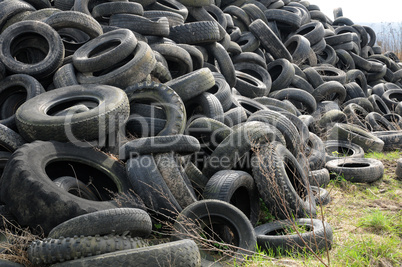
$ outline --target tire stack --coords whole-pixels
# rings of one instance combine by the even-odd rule
[[[66,261],[57,265],[112,264],[122,266],[130,262],[146,266],[150,257],[161,265],[176,264],[195,266],[213,261],[217,241],[232,247],[229,254],[240,260],[239,254],[252,254],[257,243],[261,248],[297,252],[310,247],[309,251],[319,251],[331,248],[332,230],[329,224],[315,219],[318,205],[329,204],[330,196],[324,188],[335,174],[353,182],[374,182],[381,178],[384,170],[380,161],[363,158],[364,153],[400,149],[402,118],[402,65],[394,52],[383,53],[377,44],[375,32],[369,27],[355,24],[337,8],[333,21],[316,6],[305,1],[281,0],[277,1],[145,0],[138,1],[38,0],[5,0],[0,3],[0,125],[1,162],[0,200],[20,224],[42,232],[49,239],[32,242],[28,252],[34,264],[45,264]],[[127,208],[152,218],[142,228],[165,222],[171,226],[172,242],[153,246],[141,239],[149,234],[132,231],[131,223],[119,230],[114,229],[117,213],[136,225],[137,220],[124,213]],[[53,235],[57,228],[74,220],[73,225],[95,220],[100,219],[98,230],[89,232],[81,226],[69,226],[72,230],[67,234]],[[278,221],[257,226],[262,204]],[[274,233],[285,233],[289,225],[307,228],[307,233],[279,236]],[[71,250],[78,243],[88,244],[88,250]],[[197,241],[201,254],[196,249],[189,236]],[[112,226],[107,232],[99,232],[104,225]],[[161,254],[167,254],[165,260],[157,257]],[[172,255],[176,250],[183,254]]]

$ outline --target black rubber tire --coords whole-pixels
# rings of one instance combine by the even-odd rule
[[[229,4],[231,5],[225,7],[222,11],[232,16],[232,19],[234,23],[234,26],[236,26],[240,28],[242,32],[246,31],[249,26],[251,22],[249,15],[242,9],[234,3]]]
[[[202,171],[205,176],[210,177],[217,172],[221,170],[231,170],[241,158],[247,153],[251,151],[253,146],[273,141],[275,137],[272,127],[262,122],[248,122],[241,125],[223,140],[210,156],[205,160],[203,169]],[[224,164],[216,164],[216,161],[219,161],[224,158]]]
[[[206,92],[214,94],[221,104],[223,109],[223,111],[227,111],[231,108],[232,102],[232,100],[231,89],[229,85],[226,81],[225,77],[221,74],[217,72],[213,72],[213,74],[215,81],[215,85]]]
[[[362,147],[365,152],[370,152],[368,151],[377,152],[381,152],[384,146],[384,142],[375,136],[365,130],[350,124],[336,123],[330,132],[329,137],[330,140],[336,140],[349,141]]]
[[[378,113],[383,115],[391,113],[388,107],[382,99],[381,97],[375,94],[373,94],[369,96],[368,99],[371,103],[373,105],[374,111]]]
[[[102,34],[103,32],[101,25],[89,14],[85,14],[81,12],[73,11],[66,11],[62,12],[55,13],[49,17],[44,21],[46,23],[57,31],[64,28],[73,28],[78,29],[82,31],[88,35],[91,39],[96,37]]]
[[[275,107],[285,110],[294,115],[296,115],[297,112],[296,111],[297,109],[289,102],[277,100],[278,99],[267,97],[259,97],[252,100],[254,100],[268,107],[268,108]]]
[[[324,37],[324,29],[323,24],[318,21],[313,21],[308,23],[301,26],[295,33],[303,36],[307,39],[309,40],[311,46],[312,45],[319,43]]]
[[[399,102],[402,101],[402,89],[389,89],[391,90],[386,90],[382,96],[381,97],[391,111],[394,111]]]
[[[154,2],[156,3],[150,4],[152,5],[147,6],[147,9],[155,10],[170,11],[179,14],[183,17],[184,20],[186,20],[188,15],[188,11],[187,7],[178,1],[174,0],[158,0]]]
[[[58,33],[51,27],[45,23],[40,21],[22,21],[9,26],[0,36],[0,57],[7,70],[12,73],[16,73],[27,74],[36,78],[41,79],[49,76],[55,72],[62,64],[64,56],[64,50],[62,40]],[[36,52],[34,51],[41,51],[43,55],[39,54],[39,58],[35,58],[32,60],[19,59],[18,52],[25,52],[31,54]],[[27,46],[20,51],[14,47],[10,47],[14,44],[22,43]],[[35,47],[38,43],[42,43],[43,47],[39,48]],[[27,40],[31,40],[32,41],[27,44]],[[32,46],[32,50],[27,50]]]
[[[233,130],[222,122],[209,118],[205,117],[201,117],[191,121],[188,125],[185,132],[190,135],[195,137],[205,143],[209,144],[209,148],[215,149],[227,136],[233,132]]]
[[[295,88],[285,88],[287,89],[282,89],[276,92],[275,93],[273,97],[279,100],[284,100],[286,99],[293,103],[299,110],[307,112],[309,114],[313,113],[316,109],[317,107],[317,103],[314,97],[309,93],[304,90]]]
[[[363,108],[359,105],[354,103],[349,104],[343,108],[343,113],[347,116],[347,120],[350,124],[354,124],[359,126],[363,128],[364,129],[368,129],[372,130],[370,125],[365,119],[365,118],[368,114],[368,112]]]
[[[400,179],[402,179],[402,160],[400,159],[398,159],[397,162],[397,166],[395,172],[396,176]]]
[[[324,83],[324,82],[320,74],[312,67],[308,67],[304,69],[303,68],[303,73],[305,74],[307,79],[311,84],[314,88],[316,88],[322,84]]]
[[[247,119],[247,114],[245,108],[244,108],[240,106],[239,107],[235,107],[229,110],[224,113],[224,124],[230,127],[241,123],[246,121]]]
[[[307,157],[309,165],[309,170],[311,171],[318,170],[324,168],[325,164],[325,148],[323,142],[320,137],[319,137],[315,134],[311,132],[309,134],[309,139],[307,143],[307,146],[303,154]]]
[[[240,46],[242,52],[252,52],[259,48],[260,44],[260,41],[256,38],[254,34],[248,31],[242,33],[238,39],[236,39],[236,43]]]
[[[52,181],[58,186],[71,194],[72,194],[85,199],[95,201],[100,201],[100,200],[92,190],[86,185],[81,181],[71,176],[62,176]]]
[[[148,137],[140,138],[130,141],[126,143],[120,147],[120,159],[126,160],[134,155],[148,154],[173,152],[178,153],[183,155],[190,154],[200,151],[200,144],[196,138],[189,135],[177,134],[175,135],[164,136]]]
[[[272,214],[278,218],[311,217],[316,217],[316,210],[314,197],[311,192],[309,182],[306,173],[293,155],[281,144],[276,142],[260,147],[258,153],[253,154],[252,161],[252,168],[253,176],[262,199]]]
[[[89,41],[76,50],[72,58],[74,66],[78,71],[85,72],[95,72],[103,70],[118,63],[123,60],[132,53],[137,45],[137,40],[132,31],[125,29],[119,29],[100,35],[100,36]]]
[[[169,37],[171,39],[178,43],[187,44],[204,44],[216,42],[220,40],[220,35],[219,30],[218,23],[214,21],[198,21],[194,22],[191,22],[171,27]]]
[[[35,8],[25,1],[2,1],[0,4],[0,29],[2,29],[5,24],[6,24],[8,20],[19,13],[26,11],[35,11]]]
[[[224,120],[224,112],[222,106],[220,102],[215,95],[207,92],[203,92],[203,93],[197,96],[191,100],[186,102],[186,113],[189,114],[190,118],[194,117],[198,117],[199,115],[214,119],[223,122]]]
[[[265,96],[266,94],[267,96],[271,89],[272,85],[272,81],[271,77],[266,68],[265,68],[261,66],[246,62],[241,62],[243,63],[238,63],[234,64],[235,70],[240,71],[244,73],[246,73],[256,78],[260,81],[264,83],[266,87],[266,89]],[[236,90],[237,89],[239,85],[237,80],[236,86]]]
[[[254,52],[243,52],[238,55],[232,57],[232,60],[234,64],[241,63],[250,63],[261,66],[262,67],[266,69],[267,69],[267,64],[265,61],[265,59],[256,53]]]
[[[296,34],[287,39],[285,43],[284,44],[287,49],[291,55],[293,59],[293,63],[300,65],[308,58],[310,50],[310,43],[307,38],[301,35]]]
[[[300,15],[294,12],[292,12],[284,8],[282,9],[267,9],[264,13],[266,20],[270,21],[274,21],[278,24],[280,25],[284,25],[284,28],[288,29],[290,31],[299,29],[301,25],[301,21],[302,19]]]
[[[356,104],[362,107],[365,111],[370,112],[374,111],[374,109],[372,105],[368,99],[366,98],[368,97],[358,97],[349,100],[343,103],[341,106],[342,109],[346,107],[348,105],[352,103]]]
[[[156,136],[163,130],[166,125],[166,120],[157,118],[140,116],[133,114],[129,118],[124,126],[129,140],[131,136],[132,137],[147,137]],[[125,141],[127,137],[121,139]],[[119,129],[122,131],[124,129]]]
[[[0,118],[0,123],[12,129],[16,129],[15,114],[16,110],[26,101],[44,92],[45,91],[41,84],[34,78],[28,75],[24,74],[14,74],[7,77],[1,80],[0,91],[0,111],[1,109]]]
[[[65,87],[69,86],[76,85],[80,84],[77,82],[76,71],[72,63],[68,63],[60,67],[55,73],[53,77],[53,83],[56,89],[57,88]]]
[[[189,13],[192,19],[192,21],[207,21],[216,22],[218,26],[219,33],[219,37],[217,41],[224,42],[224,39],[226,39],[225,35],[227,34],[225,29],[227,28],[227,18],[221,9],[214,4],[210,5],[209,5],[201,7],[191,7],[187,9],[189,9]],[[230,19],[232,19],[231,16]],[[232,24],[233,26],[233,21]]]
[[[176,218],[182,209],[167,185],[160,172],[153,156],[151,155],[139,155],[141,156],[130,158],[126,164],[126,169],[133,191],[141,197],[149,212],[158,218],[165,220]]]
[[[328,100],[337,101],[339,105],[340,104],[345,100],[346,96],[346,90],[344,86],[340,83],[336,81],[328,81],[330,82],[325,82],[317,87],[312,93],[313,97],[315,98],[317,103],[327,99]]]
[[[326,44],[325,49],[319,54],[317,54],[318,65],[319,64],[326,64],[335,65],[337,62],[338,58],[336,52],[330,45]]]
[[[267,87],[262,81],[251,75],[242,71],[237,70],[235,71],[236,79],[236,90],[243,96],[251,98],[260,97],[268,95],[269,91]]]
[[[58,225],[51,230],[48,237],[55,239],[64,237],[106,235],[113,234],[120,235],[129,230],[131,236],[136,237],[146,237],[151,233],[152,227],[151,219],[145,210],[130,208],[115,208],[111,209],[103,210],[81,215],[68,220]]]
[[[291,55],[282,42],[268,26],[263,20],[259,19],[254,21],[249,25],[249,29],[260,41],[262,46],[276,59],[283,58],[292,61],[292,57]]]
[[[242,171],[219,171],[210,178],[204,189],[203,194],[204,199],[218,199],[229,203],[240,209],[248,218],[254,227],[256,225],[259,215],[260,205],[258,191],[253,178],[250,174]]]
[[[153,82],[143,82],[134,84],[126,88],[124,92],[127,94],[128,100],[131,104],[136,102],[147,101],[157,102],[162,108],[165,113],[166,122],[164,127],[158,134],[159,136],[175,134],[182,134],[184,131],[187,118],[185,109],[184,104],[182,100],[179,96],[173,89],[166,85]]]
[[[345,87],[347,94],[346,100],[348,101],[353,99],[360,98],[366,98],[366,96],[362,88],[355,82],[352,82],[345,84]]]
[[[204,189],[209,179],[205,176],[202,173],[192,162],[188,162],[185,166],[185,172],[190,181],[193,186],[195,192],[199,197],[199,199],[201,199]]]
[[[183,16],[177,13],[169,11],[163,10],[145,10],[143,16],[147,18],[166,17],[168,20],[170,28],[176,26],[184,24],[185,21],[184,20]],[[136,0],[137,2],[139,1],[137,0]]]
[[[74,5],[75,0],[55,0],[54,3],[54,7],[59,9],[63,11],[64,11],[73,10],[71,9],[75,6]]]
[[[285,139],[286,143],[286,147],[291,151],[293,155],[297,155],[300,149],[301,145],[301,136],[298,131],[295,125],[284,115],[278,112],[270,110],[260,111],[256,112],[249,117],[247,121],[249,122],[254,121],[260,121],[273,126],[277,128],[283,135]]]
[[[154,68],[156,63],[156,60],[151,48],[147,43],[138,40],[138,43],[132,54],[116,66],[112,66],[105,70],[98,73],[77,73],[77,79],[80,84],[103,84],[116,86],[123,89],[126,87],[138,82],[144,81]]]
[[[285,88],[287,88],[291,83],[295,74],[295,70],[292,64],[288,61],[284,59],[278,59],[268,64],[267,69],[271,77],[272,81],[271,92]]]
[[[118,125],[113,126],[117,128],[108,128],[118,123],[119,119],[126,119],[129,114],[129,103],[126,94],[120,89],[115,87],[104,85],[77,85],[61,88],[41,94],[36,97],[29,100],[19,107],[16,113],[16,120],[19,131],[24,138],[29,141],[38,140],[51,140],[77,142],[81,140],[91,141],[98,138],[103,139],[109,131],[118,129]],[[71,114],[64,116],[51,116],[50,111],[58,106],[62,106],[66,103],[73,102],[88,101],[97,102],[98,106],[86,112]],[[101,123],[105,122],[105,132],[99,132]]]
[[[190,0],[180,0],[179,2],[186,6],[187,7],[203,7],[208,6],[214,4],[214,1],[210,0],[200,0],[196,1]]]
[[[393,113],[388,113],[383,115],[383,117],[391,123],[396,129],[401,130],[402,128],[402,117],[400,115]]]
[[[402,134],[401,130],[397,131],[393,130],[395,131],[379,131],[371,133],[380,139],[384,142],[384,146],[383,151],[391,151],[400,150],[402,147],[401,136],[402,138]]]
[[[117,201],[124,207],[144,207],[141,203],[129,192],[130,186],[123,166],[119,163],[101,152],[88,148],[77,147],[70,143],[48,142],[37,141],[23,146],[16,151],[10,159],[3,173],[4,179],[1,180],[1,199],[12,211],[21,225],[27,225],[33,227],[40,225],[46,235],[55,226],[73,217],[87,213],[117,207],[117,202],[111,198],[109,194],[114,194],[118,199],[122,194],[131,198],[130,202],[124,201]],[[102,201],[92,201],[80,198],[69,193],[55,185],[52,180],[61,176],[60,171],[64,175],[73,176],[85,183],[91,182],[98,191],[102,197]],[[104,190],[105,186],[109,191]]]
[[[182,48],[178,46],[173,43],[168,42],[164,43],[157,43],[151,43],[151,48],[155,51],[161,54],[166,61],[168,69],[171,74],[172,78],[176,78],[189,73],[193,71],[193,65],[192,58],[190,54],[187,50]],[[150,38],[148,37],[148,43]]]
[[[168,86],[175,90],[182,100],[185,102],[210,89],[215,85],[215,80],[211,71],[207,68],[203,68],[194,71],[174,79],[165,83]]]
[[[320,66],[315,66],[313,67],[320,75],[324,82],[333,81],[337,81],[341,83],[341,84],[345,84],[346,82],[346,73],[343,71],[332,66],[328,65],[318,65]]]
[[[368,96],[367,91],[368,87],[367,86],[367,79],[365,75],[362,71],[357,69],[353,69],[346,72],[346,76],[347,80],[348,83],[352,82],[356,82],[363,91],[364,92],[364,96]]]
[[[287,252],[292,254],[305,252],[309,252],[311,250],[315,253],[331,249],[333,237],[333,233],[332,228],[329,224],[318,219],[296,219],[295,221],[285,220],[272,222],[256,227],[255,230],[257,237],[257,244],[267,251],[271,248],[275,254],[279,252],[282,255]],[[293,230],[295,226],[304,226],[308,228],[308,232],[297,234],[286,234],[286,228]]]
[[[42,21],[44,20],[53,14],[59,12],[61,12],[61,10],[56,8],[52,8],[48,7],[49,8],[43,8],[28,14],[29,15],[24,16],[24,20],[33,20]]]
[[[311,189],[315,197],[316,203],[316,205],[322,206],[326,205],[330,203],[331,199],[329,192],[323,188],[318,187],[314,186],[311,186]]]
[[[370,112],[365,118],[366,121],[371,125],[372,131],[388,131],[397,130],[396,127],[387,120],[380,114],[376,112]]]
[[[24,265],[11,261],[3,259],[0,259],[0,265],[6,267],[23,267]]]
[[[323,168],[323,169],[311,171],[308,174],[308,178],[311,186],[321,187],[325,187],[324,188],[329,184],[330,180],[330,176],[329,171],[325,168]]]
[[[178,217],[173,226],[173,240],[184,239],[191,237],[195,237],[195,242],[202,232],[207,235],[202,242],[208,247],[205,249],[200,248],[201,257],[209,261],[213,261],[211,253],[212,244],[218,242],[222,242],[236,246],[232,249],[237,253],[232,256],[238,261],[241,261],[242,257],[238,253],[245,255],[249,254],[255,251],[256,239],[253,227],[244,213],[234,206],[224,201],[212,199],[208,199],[195,202],[183,210]],[[232,232],[230,237],[226,234],[229,230]],[[223,258],[224,262],[227,256]],[[233,258],[230,259],[233,263]]]
[[[208,52],[209,50],[211,54],[216,61],[218,65],[220,72],[225,78],[230,87],[230,88],[235,87],[236,83],[236,78],[235,69],[233,65],[233,63],[229,55],[224,47],[219,43],[215,43],[207,46]]]
[[[200,254],[197,246],[193,240],[180,240],[180,241],[164,243],[152,246],[148,246],[140,248],[129,249],[93,256],[63,262],[53,265],[56,267],[73,267],[96,266],[111,266],[113,265],[117,267],[128,266],[134,263],[139,267],[154,266],[166,266],[173,264],[178,267],[193,266],[201,266]]]
[[[147,243],[143,240],[139,238],[133,238],[125,236],[113,235],[107,235],[102,237],[96,236],[77,236],[65,238],[63,237],[55,239],[49,238],[43,241],[39,240],[32,242],[28,248],[28,257],[30,261],[37,265],[53,264],[59,262],[64,262],[81,257],[83,258],[94,255],[101,255],[103,254],[121,250],[141,248],[147,246]]]
[[[154,78],[163,83],[169,81],[173,79],[169,70],[165,65],[160,62],[157,62],[153,70],[151,71],[150,75]]]
[[[356,67],[364,71],[370,72],[373,67],[373,63],[352,52],[350,52],[350,54],[352,57],[355,63]]]
[[[378,180],[383,176],[384,172],[384,167],[381,161],[375,159],[365,158],[350,158],[344,159],[332,160],[326,163],[326,167],[331,174],[331,179],[338,175],[343,177],[345,180],[353,182],[362,183],[370,183],[374,182]]]
[[[326,162],[337,159],[342,158],[363,158],[364,156],[364,150],[358,145],[348,141],[336,140],[328,140],[323,142],[325,148],[326,154],[325,158]]]
[[[189,180],[181,166],[180,167],[178,163],[174,153],[173,152],[169,153],[162,153],[154,155],[155,160],[159,171],[170,191],[180,206],[184,208],[193,203],[197,201],[197,199],[194,191]]]
[[[97,21],[101,22],[108,23],[111,16],[115,14],[130,14],[142,16],[144,15],[144,10],[142,5],[138,3],[132,2],[127,2],[120,1],[116,2],[110,2],[102,3],[95,5],[91,12],[91,16],[95,18]]]
[[[147,17],[131,14],[115,14],[110,17],[109,24],[111,26],[116,26],[121,28],[125,28],[143,35],[150,35],[164,37],[168,37],[170,32],[169,23],[168,19],[165,17],[145,18]]]
[[[192,45],[186,44],[178,44],[176,45],[180,47],[187,51],[190,55],[192,60],[193,66],[193,70],[197,70],[202,68],[204,61],[204,56],[202,52],[199,49]]]

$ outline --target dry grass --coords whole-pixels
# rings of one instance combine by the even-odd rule
[[[377,41],[378,45],[382,47],[382,51],[384,52],[391,51],[395,53],[398,57],[400,59],[402,59],[402,23],[387,23],[383,22],[382,24],[381,22],[381,30],[375,34],[377,34]]]
[[[2,218],[5,229],[0,230],[1,241],[0,244],[0,259],[8,260],[14,262],[19,263],[27,267],[34,266],[28,259],[27,249],[31,242],[42,237],[37,235],[32,234],[28,228],[23,228],[9,221],[4,217]]]

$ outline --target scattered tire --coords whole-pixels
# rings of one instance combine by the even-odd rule
[[[258,219],[260,206],[259,205],[258,192],[253,177],[249,174],[242,171],[219,171],[210,178],[204,189],[203,196],[206,199],[216,199],[228,202],[240,209],[249,219],[253,226],[256,224]]]
[[[36,141],[22,146],[13,154],[4,170],[1,182],[1,200],[8,205],[20,224],[30,226],[34,228],[40,225],[46,235],[53,227],[71,218],[95,211],[116,208],[118,204],[109,193],[114,192],[117,196],[122,194],[131,195],[129,191],[130,187],[124,168],[121,164],[101,152],[92,149],[78,147],[68,143]],[[86,184],[91,183],[98,191],[102,197],[100,201],[93,201],[78,197],[66,191],[54,184],[53,180],[64,175],[73,176]],[[141,201],[134,197],[131,204],[122,199],[121,205],[128,207],[144,207]]]
[[[41,265],[67,261],[81,257],[84,258],[96,254],[101,255],[103,254],[121,250],[134,249],[142,247],[146,247],[146,242],[139,238],[132,239],[132,237],[109,235],[100,237],[98,236],[77,236],[65,238],[61,237],[57,239],[53,239],[49,238],[43,241],[38,240],[33,242],[28,249],[28,258],[35,264]]]
[[[113,234],[120,235],[127,231],[130,231],[131,236],[146,237],[151,233],[152,227],[151,219],[145,210],[130,208],[114,208],[116,209],[111,209],[93,212],[75,217],[60,224],[53,228],[48,235],[49,238],[55,238],[81,236],[89,236]]]
[[[344,179],[352,182],[363,183],[369,183],[374,182],[380,179],[383,175],[384,171],[384,167],[381,161],[373,159],[365,158],[349,158],[347,159],[341,159],[328,161],[326,164],[326,167],[332,175],[333,178],[336,175],[343,177]]]
[[[252,225],[246,216],[242,211],[230,204],[220,200],[208,199],[195,202],[187,207],[180,213],[173,226],[174,229],[172,239],[175,240],[185,239],[194,236],[196,242],[201,233],[206,233],[206,240],[201,243],[200,253],[202,258],[208,259],[210,265],[214,261],[213,257],[213,250],[211,251],[214,242],[221,242],[235,246],[233,253],[237,252],[243,254],[248,254],[255,250],[256,239]],[[237,260],[241,260],[237,254],[234,254]],[[227,235],[228,231],[230,231],[231,235]]]
[[[307,252],[311,249],[315,252],[320,252],[332,248],[333,232],[331,226],[326,222],[316,219],[297,219],[293,222],[288,220],[269,223],[256,227],[255,230],[257,237],[257,244],[265,250],[271,249],[274,253],[281,252],[282,255],[287,252],[295,253],[304,251]],[[305,228],[308,232],[297,234],[287,234],[286,229],[292,231],[295,226]]]
[[[261,197],[273,215],[282,218],[289,218],[289,216],[303,216],[314,217],[316,214],[316,210],[314,198],[312,194],[306,173],[302,168],[295,158],[284,146],[279,143],[272,143],[274,144],[262,146],[252,159],[253,165],[252,171]],[[267,173],[266,166],[270,166],[269,168],[270,172]],[[287,200],[284,206],[282,200]]]
[[[363,158],[364,156],[364,150],[358,145],[353,143],[353,142],[338,140],[326,140],[328,141],[324,141],[324,145],[326,153],[325,159],[326,161],[327,162],[331,160],[342,158]]]
[[[79,267],[99,265],[110,266],[110,265],[121,266],[129,265],[135,262],[137,266],[167,266],[171,264],[182,267],[189,266],[200,266],[201,262],[199,250],[195,242],[191,240],[188,239],[170,242],[152,246],[147,246],[139,248],[129,249],[92,256],[87,257],[80,259],[76,259],[54,264],[55,267],[59,266],[63,267],[72,266],[70,267],[81,266]]]

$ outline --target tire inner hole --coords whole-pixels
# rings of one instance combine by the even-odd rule
[[[20,62],[27,64],[35,64],[40,62],[44,60],[47,55],[49,51],[49,45],[47,41],[44,37],[39,34],[35,33],[25,33],[15,37],[10,46],[11,48],[10,52],[13,58]]]
[[[76,178],[87,186],[103,201],[112,200],[113,196],[111,195],[114,193],[118,193],[118,188],[114,181],[107,174],[100,170],[84,163],[77,162],[72,160],[56,160],[48,163],[45,168],[45,172],[52,181],[62,176],[71,176]]]

